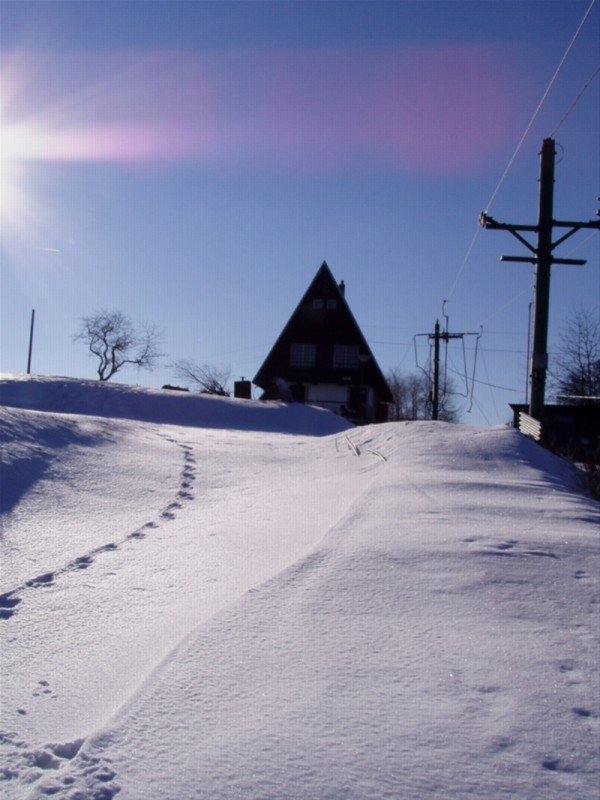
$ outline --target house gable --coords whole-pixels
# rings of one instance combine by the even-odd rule
[[[275,396],[277,382],[283,381],[292,387],[292,395],[299,400],[312,399],[306,396],[306,387],[319,385],[329,387],[326,392],[335,394],[335,386],[368,386],[375,394],[377,402],[391,402],[392,398],[388,385],[346,301],[342,285],[338,286],[326,262],[324,261],[257,373],[253,382],[264,390],[267,397]]]

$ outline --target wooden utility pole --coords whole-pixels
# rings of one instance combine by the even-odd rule
[[[440,331],[439,320],[436,320],[433,337],[434,341],[434,371],[432,395],[432,419],[437,421],[439,414],[439,373]],[[431,335],[428,336],[431,340]]]
[[[587,261],[579,259],[556,259],[552,254],[556,247],[582,228],[591,228],[600,229],[600,221],[578,222],[553,220],[554,169],[555,159],[555,141],[549,138],[543,140],[540,155],[540,181],[537,225],[518,225],[507,223],[499,223],[483,211],[479,219],[481,226],[488,229],[508,231],[532,252],[532,257],[503,256],[500,261],[530,263],[535,264],[534,331],[530,370],[531,388],[529,415],[540,422],[543,422],[546,376],[548,365],[547,343],[549,310],[550,276],[552,264],[575,265],[583,265]],[[532,232],[537,234],[537,245],[535,248],[520,232]],[[553,228],[568,228],[567,232],[552,243]]]

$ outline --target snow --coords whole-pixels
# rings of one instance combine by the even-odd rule
[[[330,413],[302,406],[229,400],[74,380],[7,376],[0,381],[3,476],[2,573],[0,595],[3,688],[0,727],[1,786],[7,798],[57,797],[62,800],[161,799],[335,800],[461,798],[599,798],[598,563],[599,505],[584,495],[570,466],[509,428],[488,429],[424,422],[350,428]]]

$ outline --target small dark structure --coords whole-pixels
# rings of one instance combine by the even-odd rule
[[[575,460],[584,461],[600,458],[600,399],[596,398],[583,399],[576,404],[544,405],[544,421],[541,427],[541,440],[545,446],[562,456]],[[528,415],[528,406],[524,404],[510,404],[513,411],[513,427],[522,429],[519,423],[521,411]]]
[[[240,399],[251,399],[251,381],[242,378],[241,380],[234,382],[234,397]]]
[[[388,406],[393,400],[389,387],[346,301],[344,283],[337,284],[326,262],[324,261],[252,382],[264,390],[263,399],[281,399],[321,406],[344,416],[358,424],[387,420]]]

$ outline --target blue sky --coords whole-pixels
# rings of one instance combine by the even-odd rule
[[[524,399],[528,312],[533,276],[530,265],[500,264],[500,256],[527,254],[507,233],[480,230],[465,263],[482,208],[502,222],[536,223],[538,155],[542,139],[552,134],[599,64],[599,5],[595,4],[509,172],[488,208],[498,182],[590,4],[585,2],[152,2],[3,2],[0,8],[2,128],[1,370],[25,372],[31,308],[37,309],[32,370],[38,374],[95,377],[94,363],[81,344],[71,342],[80,318],[100,308],[120,309],[135,320],[155,323],[163,332],[164,361],[155,372],[122,372],[118,380],[156,387],[174,379],[167,364],[178,358],[231,366],[232,378],[253,376],[323,260],[347,286],[347,299],[382,368],[415,369],[413,335],[431,331],[445,301],[451,331],[482,331],[473,406],[463,421],[491,425],[509,419],[508,403]],[[556,219],[593,220],[599,192],[599,79],[598,74],[557,130]],[[550,365],[566,318],[577,306],[600,307],[599,237],[582,231],[560,248],[557,255],[589,259],[585,267],[554,267],[551,286]],[[448,369],[460,383],[464,354],[457,342],[449,349]],[[427,340],[420,338],[419,363],[428,360]],[[470,369],[473,352],[469,340],[465,358]]]

